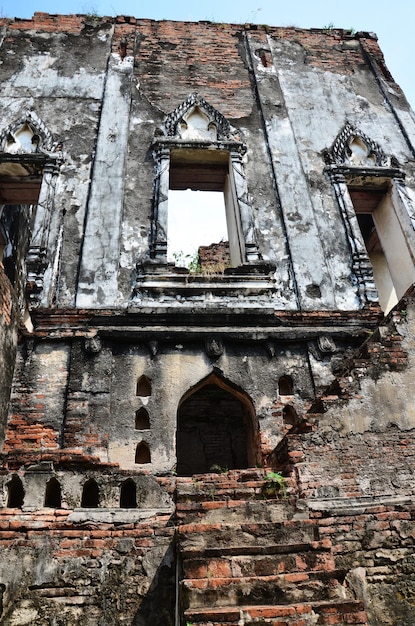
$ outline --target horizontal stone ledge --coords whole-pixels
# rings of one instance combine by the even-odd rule
[[[224,339],[234,340],[243,339],[249,339],[253,341],[263,341],[272,340],[285,341],[300,340],[309,341],[318,338],[322,335],[329,335],[339,338],[364,338],[370,332],[368,328],[344,327],[311,327],[307,328],[303,326],[293,327],[270,327],[258,329],[258,327],[251,328],[241,325],[241,327],[219,327],[173,326],[154,326],[150,324],[144,327],[130,326],[115,326],[95,327],[96,332],[102,337],[127,338],[142,340],[153,340],[156,335],[158,340],[165,340],[171,338],[176,340],[190,336],[192,340],[199,338],[204,339],[211,335],[219,335]],[[35,337],[42,337],[42,339],[61,340],[78,337],[90,338],[90,334],[70,329],[48,329],[44,328],[35,330],[30,336]]]
[[[328,512],[338,516],[343,516],[354,515],[362,513],[377,513],[380,506],[415,508],[415,502],[413,497],[409,496],[405,497],[393,496],[361,496],[363,497],[345,498],[307,499],[307,506],[311,511],[320,512]]]
[[[236,302],[210,302],[205,300],[203,310],[194,308],[191,302],[178,303],[180,311],[172,308],[171,303],[153,302],[129,304],[124,307],[105,309],[90,308],[86,309],[65,309],[41,308],[30,311],[36,331],[61,330],[68,329],[87,332],[88,336],[94,336],[99,329],[116,326],[121,327],[149,328],[168,325],[177,327],[177,317],[180,312],[181,327],[230,327],[234,326],[243,327],[299,328],[312,326],[316,328],[344,328],[362,330],[372,330],[378,326],[383,315],[379,308],[362,309],[341,311],[324,309],[318,310],[300,311],[296,309],[279,309],[273,302],[265,306],[249,302],[246,307]]]
[[[330,541],[325,539],[321,541],[314,541],[299,543],[269,544],[263,545],[238,545],[229,547],[223,546],[215,548],[212,547],[204,548],[191,547],[187,548],[180,548],[180,553],[182,557],[190,559],[199,558],[211,558],[239,556],[261,556],[299,554],[310,552],[330,552],[332,546]]]
[[[184,614],[185,617],[199,623],[204,619],[208,621],[223,620],[239,622],[241,616],[252,619],[263,618],[306,616],[311,614],[315,610],[320,613],[326,610],[332,612],[343,612],[364,611],[364,605],[361,601],[348,599],[343,600],[337,599],[331,601],[301,602],[293,604],[277,605],[257,605],[213,607],[200,609],[196,608],[186,610]]]
[[[80,509],[76,509],[68,516],[67,521],[75,523],[84,522],[111,523],[128,523],[135,522],[155,517],[161,514],[168,514],[173,513],[173,508],[141,509],[117,509],[105,508],[99,509],[84,508]]]

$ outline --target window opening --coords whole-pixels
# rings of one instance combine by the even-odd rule
[[[5,273],[9,279],[12,285],[14,285],[17,277],[18,259],[19,225],[21,221],[21,205],[4,205],[1,213],[0,224],[0,235],[2,242],[0,250]]]
[[[135,418],[135,429],[138,430],[143,430],[150,429],[150,424],[148,411],[143,407],[136,411]]]
[[[138,380],[137,382],[136,395],[142,397],[147,397],[151,396],[151,382],[149,378],[148,378],[144,375],[142,375]]]
[[[402,296],[414,279],[414,265],[392,201],[389,186],[378,188],[369,189],[361,187],[348,189],[355,210],[357,219],[372,267],[373,273],[381,307],[385,313],[389,312]]]
[[[229,249],[225,210],[224,192],[194,190],[188,189],[186,190],[170,190],[169,195],[168,234],[168,261],[180,267],[185,267],[196,271],[202,268],[200,257],[199,248],[222,243]],[[227,266],[230,266],[229,252]]]
[[[4,260],[7,276],[14,285],[17,295],[25,292],[29,300],[38,303],[43,286],[43,278],[47,264],[49,228],[57,177],[61,160],[61,145],[56,142],[44,124],[33,111],[26,111],[23,117],[11,124],[0,133],[0,260]]]
[[[41,171],[37,171],[35,176],[30,174],[30,170],[17,163],[0,162],[0,258],[4,265],[5,272],[10,281],[14,286],[19,271],[22,267],[29,243],[29,226],[35,206],[38,202],[42,175]]]
[[[226,267],[240,265],[243,260],[243,246],[241,240],[241,227],[234,186],[231,180],[229,164],[230,160],[229,153],[223,150],[205,151],[196,149],[192,150],[175,150],[170,153],[169,194],[167,229],[168,234],[167,253],[168,261],[197,271],[203,271],[204,256],[199,256],[200,248],[220,244],[228,250],[224,264],[222,259],[215,271],[222,272]]]
[[[292,395],[293,393],[293,381],[291,377],[286,375],[280,377],[278,384],[278,389],[279,395]]]
[[[7,485],[8,496],[7,501],[7,507],[12,508],[22,508],[24,500],[24,490],[23,485],[21,479],[17,475],[13,475],[12,479]]]
[[[247,149],[241,140],[241,132],[232,127],[222,114],[196,93],[191,93],[189,97],[166,116],[163,123],[157,130],[154,143],[154,155],[156,159],[156,169],[150,255],[153,262],[164,263],[178,255],[181,262],[191,260],[200,243],[195,236],[200,234],[205,228],[197,226],[193,233],[179,214],[181,232],[187,232],[187,239],[195,240],[193,251],[180,253],[184,243],[175,244],[169,232],[169,216],[176,191],[213,192],[224,198],[226,224],[225,241],[229,241],[231,267],[259,261],[259,255],[253,224],[253,220],[242,159]],[[220,227],[220,234],[214,236],[215,241],[209,240],[207,245],[220,243],[223,231]],[[192,200],[192,204],[199,204],[200,193],[196,202]]]
[[[136,485],[133,479],[127,479],[121,484],[120,493],[120,508],[137,508]]]
[[[61,508],[61,486],[58,480],[53,477],[48,481],[46,485],[45,496],[45,504],[44,502],[45,507],[57,508]]]
[[[140,464],[147,464],[151,463],[151,456],[149,447],[147,443],[146,442],[142,442],[137,445],[135,459],[135,463]]]
[[[328,167],[327,172],[332,180],[345,224],[352,255],[352,266],[359,288],[359,297],[362,303],[375,300],[376,293],[372,286],[375,281],[378,300],[384,312],[388,313],[415,280],[415,265],[404,229],[410,211],[402,197],[402,191],[404,176],[395,157],[386,154],[378,144],[347,121],[330,149],[324,153]],[[356,220],[350,210],[350,199],[355,210]],[[367,256],[372,263],[372,272],[368,271]],[[363,242],[366,247],[367,257],[362,249]],[[358,226],[361,232],[359,237]]]
[[[99,508],[99,488],[97,482],[93,479],[89,479],[84,485],[82,494],[81,507],[86,508]]]
[[[215,377],[209,377],[204,385],[200,386],[183,400],[178,408],[176,441],[177,457],[177,475],[184,476],[212,471],[247,468],[257,463],[253,407],[244,394],[233,389]]]

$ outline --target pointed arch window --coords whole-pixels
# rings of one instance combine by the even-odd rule
[[[260,459],[258,425],[252,401],[243,390],[216,374],[211,374],[187,391],[180,401],[177,413],[176,447],[177,455],[177,475],[184,476],[223,469],[242,469],[255,466]]]

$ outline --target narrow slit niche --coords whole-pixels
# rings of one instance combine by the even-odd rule
[[[135,463],[138,464],[147,464],[151,463],[151,458],[150,449],[147,443],[146,442],[142,442],[137,445],[135,457]]]
[[[56,478],[52,477],[46,484],[45,496],[44,505],[45,507],[56,508],[61,508],[61,486],[59,482]]]
[[[93,479],[89,479],[84,485],[83,487],[81,505],[82,508],[99,508],[99,488],[97,482]]]

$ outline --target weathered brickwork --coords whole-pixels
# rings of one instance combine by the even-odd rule
[[[203,246],[199,247],[198,254],[199,258],[198,259],[199,264],[202,271],[210,271],[220,273],[230,266],[230,259],[229,246],[228,242],[222,242],[218,243],[210,244],[210,246]]]
[[[5,626],[234,626],[314,626],[318,625],[413,626],[415,617],[414,518],[415,410],[413,399],[415,364],[415,125],[406,99],[388,71],[375,34],[348,30],[156,21],[129,16],[107,17],[36,13],[31,20],[1,20],[0,105],[0,623]],[[171,190],[222,191],[228,233],[220,243],[198,241],[204,226],[191,228],[180,215],[182,230],[199,251],[199,264],[186,268],[171,263],[169,205]]]
[[[3,509],[0,518],[2,561],[15,564],[15,580],[25,579],[25,587],[20,584],[8,587],[3,593],[3,605],[6,609],[2,616],[3,623],[11,623],[22,620],[23,614],[28,623],[49,624],[51,616],[57,613],[68,623],[78,623],[80,613],[87,613],[89,621],[100,622],[103,612],[107,623],[132,624],[146,624],[152,610],[158,613],[158,623],[170,623],[170,616],[174,610],[174,571],[171,566],[174,558],[172,547],[174,536],[174,528],[168,525],[169,515],[150,518],[142,522],[94,524],[74,524],[69,521],[70,513],[66,510],[57,510],[30,515],[23,515],[18,511]],[[161,582],[157,592],[148,591],[154,575]],[[152,571],[151,565],[156,553],[160,561],[159,571]],[[18,564],[16,558],[24,550],[26,562]],[[143,600],[139,609],[137,600],[140,596]]]

